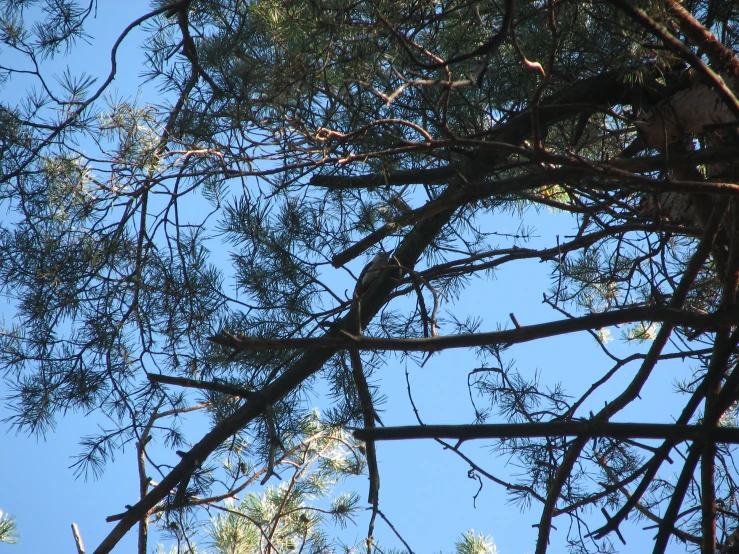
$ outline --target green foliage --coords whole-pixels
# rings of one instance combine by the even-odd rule
[[[338,491],[344,478],[367,470],[374,488],[380,468],[372,447],[354,442],[346,428],[377,425],[386,400],[383,378],[397,358],[381,350],[352,355],[358,334],[394,339],[429,339],[442,334],[472,335],[507,324],[504,316],[488,308],[498,270],[543,261],[552,277],[543,301],[555,323],[477,346],[478,365],[464,370],[474,423],[609,422],[639,404],[657,363],[686,359],[691,377],[678,385],[682,406],[664,420],[716,426],[732,414],[739,339],[736,330],[739,205],[736,200],[736,104],[708,86],[736,69],[738,14],[735,7],[701,0],[683,5],[697,19],[689,27],[670,3],[646,2],[642,13],[623,2],[346,1],[208,0],[160,2],[126,28],[112,53],[115,65],[102,75],[50,65],[88,39],[93,5],[67,1],[0,1],[3,86],[25,92],[0,100],[0,291],[15,311],[0,331],[0,363],[13,429],[43,437],[67,411],[104,414],[107,426],[82,440],[74,471],[97,478],[119,451],[137,452],[139,492],[152,511],[140,513],[193,552],[207,535],[218,552],[323,551],[338,544],[327,529],[360,520],[358,494]],[[668,436],[659,446],[619,437],[512,437],[494,442],[493,451],[508,456],[516,470],[487,471],[453,444],[443,443],[444,453],[463,455],[470,477],[503,486],[518,507],[542,509],[536,548],[546,551],[554,518],[570,519],[563,545],[575,553],[611,549],[608,537],[634,511],[658,525],[657,552],[673,534],[696,549],[728,548],[739,522],[733,449],[685,445]],[[589,381],[564,385],[550,375],[550,348],[534,348],[541,365],[518,364],[511,349],[519,342],[562,335],[584,321],[605,358],[588,363]],[[352,292],[362,266],[382,250],[394,252],[393,265],[360,300]],[[124,75],[118,47],[136,39],[143,43],[143,77]],[[160,95],[129,98],[112,94],[111,80],[154,83]],[[455,546],[460,553],[496,552],[493,540],[469,530]],[[314,348],[243,346],[241,337],[258,340],[331,339]],[[696,30],[712,31],[718,40],[700,40],[705,67],[666,40],[671,37],[691,49]],[[401,353],[402,360],[422,366],[443,348]],[[702,522],[716,511],[709,490],[721,507],[717,537]],[[169,489],[155,486],[150,474],[178,475]],[[469,296],[485,318],[461,313]],[[275,474],[287,475],[277,487],[256,488]],[[381,509],[370,499],[368,536]],[[192,421],[209,425],[213,432],[198,437]],[[221,511],[205,527],[202,507]],[[373,549],[372,537],[347,549]],[[665,470],[662,462],[679,458],[678,469]]]
[[[498,552],[492,537],[483,535],[482,533],[475,535],[474,530],[468,530],[455,545],[457,554],[497,554]]]
[[[284,444],[284,454],[274,460],[273,472],[282,480],[278,486],[267,486],[262,493],[248,492],[240,500],[230,497],[217,507],[217,514],[207,522],[186,521],[175,513],[163,513],[159,519],[162,527],[179,542],[186,539],[189,544],[194,544],[196,538],[201,537],[201,543],[210,545],[213,553],[230,554],[285,551],[325,552],[331,549],[333,540],[325,534],[328,526],[343,528],[362,512],[358,494],[354,492],[334,493],[335,487],[348,477],[360,475],[365,467],[359,444],[338,427],[327,425],[315,412],[301,421],[300,434]],[[263,471],[254,472],[242,463],[226,460],[225,468],[236,479],[243,473],[249,480],[264,475]]]
[[[0,543],[14,544],[18,544],[19,540],[19,536],[17,534],[17,526],[13,516],[0,510]]]

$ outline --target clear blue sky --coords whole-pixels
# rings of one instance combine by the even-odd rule
[[[113,526],[103,520],[137,501],[137,480],[133,447],[121,452],[99,481],[76,480],[68,467],[79,450],[78,439],[107,424],[100,415],[70,414],[58,419],[56,430],[42,442],[10,431],[0,436],[0,473],[3,483],[0,493],[0,509],[15,514],[22,537],[19,546],[0,545],[0,550],[20,554],[75,551],[69,524],[78,523],[88,551],[92,551]],[[473,508],[477,482],[467,478],[468,467],[452,453],[444,452],[432,441],[379,444],[381,506],[417,553],[451,551],[460,534],[470,528],[493,536],[502,554],[532,552],[537,532],[531,526],[539,521],[539,505],[524,513],[506,503],[505,491],[488,481]],[[485,319],[484,330],[494,330],[497,323],[511,325],[507,315],[513,311],[522,325],[559,319],[558,315],[541,303],[542,293],[549,289],[549,264],[521,261],[499,271],[494,281],[477,281],[453,308],[456,314],[480,315]],[[592,338],[585,333],[516,346],[508,352],[525,376],[540,370],[544,384],[562,382],[573,397],[587,388],[608,366]],[[468,423],[473,417],[466,386],[466,374],[477,365],[472,352],[453,351],[433,357],[424,368],[409,366],[415,400],[427,423]],[[103,80],[108,73],[110,46],[125,26],[148,9],[148,2],[100,3],[94,23],[88,29],[91,45],[81,44],[71,57],[54,60],[53,67],[60,74],[68,64],[72,72],[84,71]],[[678,363],[660,366],[646,387],[643,401],[623,415],[621,421],[671,422],[670,398],[659,396],[666,384],[690,369]],[[378,374],[388,401],[383,419],[387,426],[416,423],[406,395],[404,364],[398,356]],[[124,44],[118,55],[119,72],[112,89],[134,98],[139,92],[142,55],[138,47],[142,35],[134,33]],[[537,244],[549,246],[556,244],[556,235],[570,232],[567,218],[544,211],[538,216],[530,210],[526,224],[536,226]],[[465,451],[488,470],[496,468],[515,474],[518,469],[506,459],[493,460],[484,442],[466,444]],[[646,551],[648,534],[635,535],[629,523],[622,529],[629,543],[624,551]],[[26,84],[15,80],[0,91],[4,102],[22,97]],[[490,224],[502,233],[515,233],[519,221],[502,215]],[[0,314],[9,324],[14,317],[12,301],[0,296]],[[113,552],[135,552],[135,531],[131,532]],[[200,422],[194,421],[188,439],[195,443],[205,430]],[[620,388],[628,382],[634,367],[617,376],[612,386]],[[151,85],[140,93],[143,101],[160,102]],[[363,537],[367,527],[360,525],[343,533],[345,537]],[[566,520],[556,520],[559,531],[553,534],[554,545],[566,531]],[[352,482],[366,499],[366,480]],[[383,541],[391,536],[381,523],[377,535]],[[602,407],[603,395],[592,399],[592,410]],[[10,415],[5,406],[0,407],[0,420]],[[6,211],[0,211],[0,220],[8,221]],[[673,545],[674,552],[684,550]]]

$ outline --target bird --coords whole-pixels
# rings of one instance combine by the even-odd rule
[[[354,298],[360,298],[369,289],[372,284],[379,276],[381,272],[388,264],[392,254],[392,251],[382,251],[377,254],[363,269],[358,278],[353,294]]]

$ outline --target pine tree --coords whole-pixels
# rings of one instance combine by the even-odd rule
[[[738,374],[739,207],[736,166],[739,75],[739,9],[734,3],[709,0],[515,2],[287,0],[155,2],[119,39],[143,23],[146,80],[157,84],[163,96],[126,101],[112,96],[113,75],[97,80],[73,68],[52,79],[44,62],[74,50],[94,12],[92,6],[67,0],[52,3],[4,1],[0,6],[2,50],[20,63],[2,66],[2,78],[34,81],[22,100],[0,103],[0,204],[5,215],[0,230],[0,290],[13,300],[17,315],[0,334],[0,359],[17,430],[43,436],[67,410],[104,412],[117,427],[83,441],[76,471],[98,474],[121,445],[136,444],[140,495],[95,552],[106,553],[137,524],[140,554],[146,553],[150,518],[181,538],[198,531],[204,507],[241,494],[258,473],[269,478],[299,444],[318,449],[305,429],[315,406],[311,389],[328,392],[321,433],[358,426],[369,483],[370,522],[364,547],[370,552],[380,504],[377,440],[429,436],[463,457],[462,441],[485,437],[524,471],[495,476],[468,458],[471,475],[506,488],[513,502],[538,512],[535,552],[547,551],[555,518],[568,522],[567,547],[575,553],[614,550],[629,514],[656,525],[655,552],[663,553],[672,539],[705,554],[734,547],[739,518],[733,450]],[[465,374],[477,417],[466,426],[383,429],[379,425],[383,370],[399,351],[420,365],[455,348],[475,349],[480,363]],[[553,315],[548,323],[524,325],[485,334],[481,322],[455,317],[455,304],[478,278],[531,259],[549,264],[553,286],[543,296]],[[517,344],[577,332],[590,332],[605,354],[590,382],[575,391],[547,385],[511,357]],[[618,425],[640,399],[658,364],[679,359],[694,370],[691,379],[678,384],[682,405],[670,425]],[[570,234],[537,243],[527,227],[542,209],[568,217]],[[385,249],[394,255],[360,299],[350,293],[361,265]],[[156,483],[150,477],[150,441],[164,441],[180,458]],[[251,513],[293,499],[280,487],[262,493],[248,492],[238,509]],[[207,413],[213,428],[203,437],[188,436],[179,422],[189,412]],[[276,528],[276,516],[294,541],[300,524],[281,512],[258,525]],[[511,237],[498,231],[496,219],[518,217],[522,231]],[[457,548],[484,552],[488,539],[470,533]],[[622,325],[630,352],[609,343],[610,327]],[[303,541],[326,539],[309,511]],[[608,382],[625,369],[632,375],[623,388]],[[608,399],[603,407],[591,408],[594,392]],[[217,520],[212,531],[231,529],[231,520]],[[673,383],[660,383],[661,395],[672,394]],[[506,322],[491,314],[484,327]]]

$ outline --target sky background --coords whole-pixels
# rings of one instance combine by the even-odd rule
[[[58,418],[55,430],[42,439],[20,435],[3,422],[0,438],[0,509],[15,515],[21,540],[19,545],[0,545],[0,553],[31,554],[50,552],[76,552],[69,524],[78,523],[87,551],[92,551],[114,526],[104,519],[138,500],[134,447],[121,451],[99,480],[76,479],[70,467],[79,451],[78,440],[111,424],[99,414],[68,413]],[[467,477],[468,466],[451,452],[444,452],[434,441],[379,442],[378,449],[381,478],[381,508],[417,553],[451,551],[460,534],[469,529],[493,536],[501,554],[533,552],[540,505],[524,512],[506,503],[505,491],[488,481],[473,505],[478,482]],[[454,350],[433,357],[422,369],[396,355],[376,376],[387,399],[382,416],[386,425],[416,424],[406,391],[405,368],[409,371],[416,403],[426,423],[469,423],[474,419],[465,377],[478,363],[472,351]],[[522,260],[497,271],[493,280],[477,280],[452,307],[459,320],[466,315],[483,317],[483,331],[494,331],[498,325],[512,326],[508,314],[513,312],[522,326],[562,318],[540,301],[551,285],[551,264]],[[560,381],[573,397],[584,391],[610,367],[594,340],[586,332],[514,346],[507,353],[506,360],[515,359],[517,369],[527,377],[539,371],[542,382],[553,386]],[[126,25],[148,10],[146,2],[100,3],[96,17],[88,25],[89,43],[81,41],[69,57],[54,59],[46,65],[59,75],[68,67],[104,79],[110,69],[110,47]],[[665,383],[690,374],[689,365],[675,362],[660,364],[643,391],[642,400],[620,414],[619,421],[672,422],[677,398],[663,393],[671,387]],[[118,53],[118,74],[111,88],[118,95],[160,103],[161,99],[152,83],[139,87],[143,56],[139,46],[143,35],[134,33],[125,40]],[[559,213],[527,211],[526,224],[533,227],[534,242],[520,246],[552,246],[572,232],[573,221]],[[487,470],[516,473],[515,460],[494,457],[484,440],[465,444],[462,450]],[[650,551],[653,532],[636,532],[643,524],[627,524],[621,529],[628,543],[621,551]],[[20,100],[30,83],[16,78],[0,90],[3,102]],[[519,218],[501,214],[490,221],[489,228],[502,233],[517,233]],[[196,442],[208,430],[203,418],[189,417],[185,426],[190,440]],[[622,390],[639,366],[631,365],[618,373],[607,391]],[[10,327],[14,316],[12,299],[0,294],[0,320]],[[366,532],[365,520],[340,534],[348,542],[360,541]],[[643,351],[648,345],[618,345],[619,329],[611,329],[616,353]],[[228,271],[227,244],[211,243],[217,261]],[[553,544],[561,545],[568,521],[561,518],[554,521]],[[119,544],[113,552],[135,552],[135,528]],[[362,500],[366,499],[366,478],[349,481],[344,488],[360,490]],[[394,545],[388,528],[380,522],[376,535],[386,546]],[[597,393],[587,404],[594,411],[601,407],[606,397]],[[346,289],[352,288],[344,271],[337,270],[326,278],[346,281]],[[0,52],[4,65],[14,64],[5,47]],[[9,223],[13,216],[0,207],[0,220]],[[12,414],[2,402],[0,421]],[[317,388],[316,406],[327,405]],[[672,544],[667,551],[682,552],[684,547]],[[0,396],[6,397],[5,383],[0,382]],[[156,534],[150,539],[150,550],[155,548]],[[172,451],[167,459],[174,463],[178,459]],[[442,334],[451,333],[450,326],[439,329]],[[396,246],[388,240],[386,249]]]

